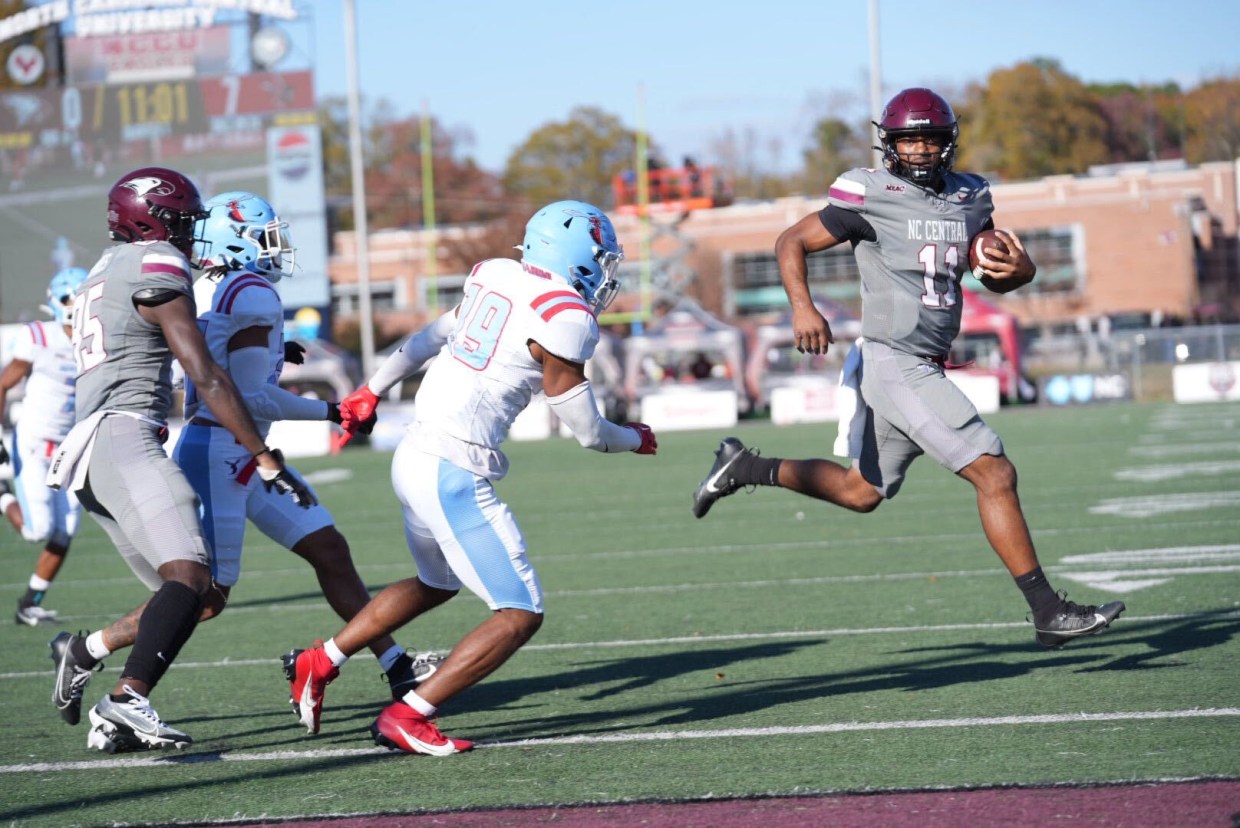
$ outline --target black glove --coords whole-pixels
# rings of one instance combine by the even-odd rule
[[[304,364],[306,348],[298,342],[289,340],[284,342],[284,362],[299,365]]]
[[[370,416],[359,424],[357,431],[363,435],[367,435],[371,434],[377,422],[377,411],[373,411]]]
[[[338,425],[342,423],[342,420],[339,403],[327,402],[328,409],[327,412],[326,420]]]
[[[0,465],[8,463],[10,459],[8,452],[3,442],[4,441],[0,441]]]
[[[266,452],[272,455],[282,467],[278,470],[269,470],[260,465],[257,470],[264,486],[267,491],[275,490],[279,493],[288,495],[292,497],[296,505],[308,509],[317,504],[317,500],[305,483],[291,470],[285,467],[282,453],[277,449],[267,449]]]

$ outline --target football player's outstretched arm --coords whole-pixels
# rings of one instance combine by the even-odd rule
[[[431,358],[435,356],[446,341],[454,325],[459,305],[411,336],[377,369],[369,380],[343,400],[340,405],[342,424],[346,431],[346,437],[338,445],[343,446],[351,435],[373,417],[381,396],[393,387],[415,373]]]
[[[633,423],[620,426],[600,416],[589,380],[584,376],[584,364],[563,359],[547,351],[536,342],[530,342],[530,352],[543,366],[543,389],[554,412],[569,428],[582,446],[601,452],[621,452],[630,451],[642,454],[656,454],[657,444],[653,431],[642,423]]]
[[[989,290],[1000,294],[1011,292],[1032,282],[1036,274],[1036,266],[1027,252],[1017,234],[1009,230],[999,230],[1007,242],[1007,251],[989,247],[986,252],[986,260],[982,267],[983,275],[979,276],[979,281]]]
[[[306,398],[286,390],[268,381],[271,367],[271,357],[268,340],[272,330],[272,326],[252,326],[239,331],[229,339],[227,371],[252,414],[267,420],[327,420],[337,423],[341,422],[338,404],[321,400]]]
[[[839,243],[824,226],[817,213],[811,213],[783,232],[777,239],[775,251],[783,285],[791,306],[795,345],[800,352],[825,353],[834,341],[829,324],[815,306],[808,285],[807,255],[827,249]]]

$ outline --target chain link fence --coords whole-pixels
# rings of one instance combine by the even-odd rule
[[[1027,346],[1024,361],[1025,373],[1037,383],[1051,376],[1071,374],[1122,375],[1127,377],[1133,399],[1147,401],[1168,401],[1172,399],[1172,370],[1176,364],[1240,361],[1240,325],[1206,325],[1125,330],[1102,334],[1067,334],[1034,338]]]

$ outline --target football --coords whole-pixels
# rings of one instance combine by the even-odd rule
[[[983,248],[996,249],[1006,253],[1009,249],[1000,232],[994,229],[980,231],[971,241],[969,249],[969,262],[970,268],[974,275],[980,278],[981,274],[978,271],[979,263],[983,255]]]

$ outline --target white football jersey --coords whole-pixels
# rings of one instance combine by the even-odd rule
[[[506,475],[509,461],[499,449],[517,415],[528,406],[533,395],[542,391],[542,366],[530,355],[529,342],[534,341],[547,351],[569,361],[584,363],[591,357],[600,337],[596,318],[587,302],[561,279],[525,269],[520,262],[496,258],[477,264],[464,284],[464,298],[452,332],[427,372],[416,397],[415,420],[409,433],[415,448],[444,458],[492,481]]]
[[[26,335],[17,335],[12,357],[32,364],[31,372],[26,381],[25,394],[20,416],[21,430],[25,436],[60,443],[75,423],[75,398],[76,370],[71,339],[58,323],[31,322],[27,326]]]
[[[244,271],[233,271],[219,281],[209,301],[198,305],[198,320],[213,361],[225,368],[229,363],[228,341],[237,333],[250,327],[271,327],[267,342],[270,359],[270,371],[267,378],[268,383],[277,385],[284,361],[283,324],[283,306],[275,287],[263,277]],[[207,405],[199,396],[191,381],[186,377],[185,416],[187,420],[196,416],[215,420]],[[265,437],[272,423],[251,410],[260,434]],[[196,285],[196,297],[203,296]]]

